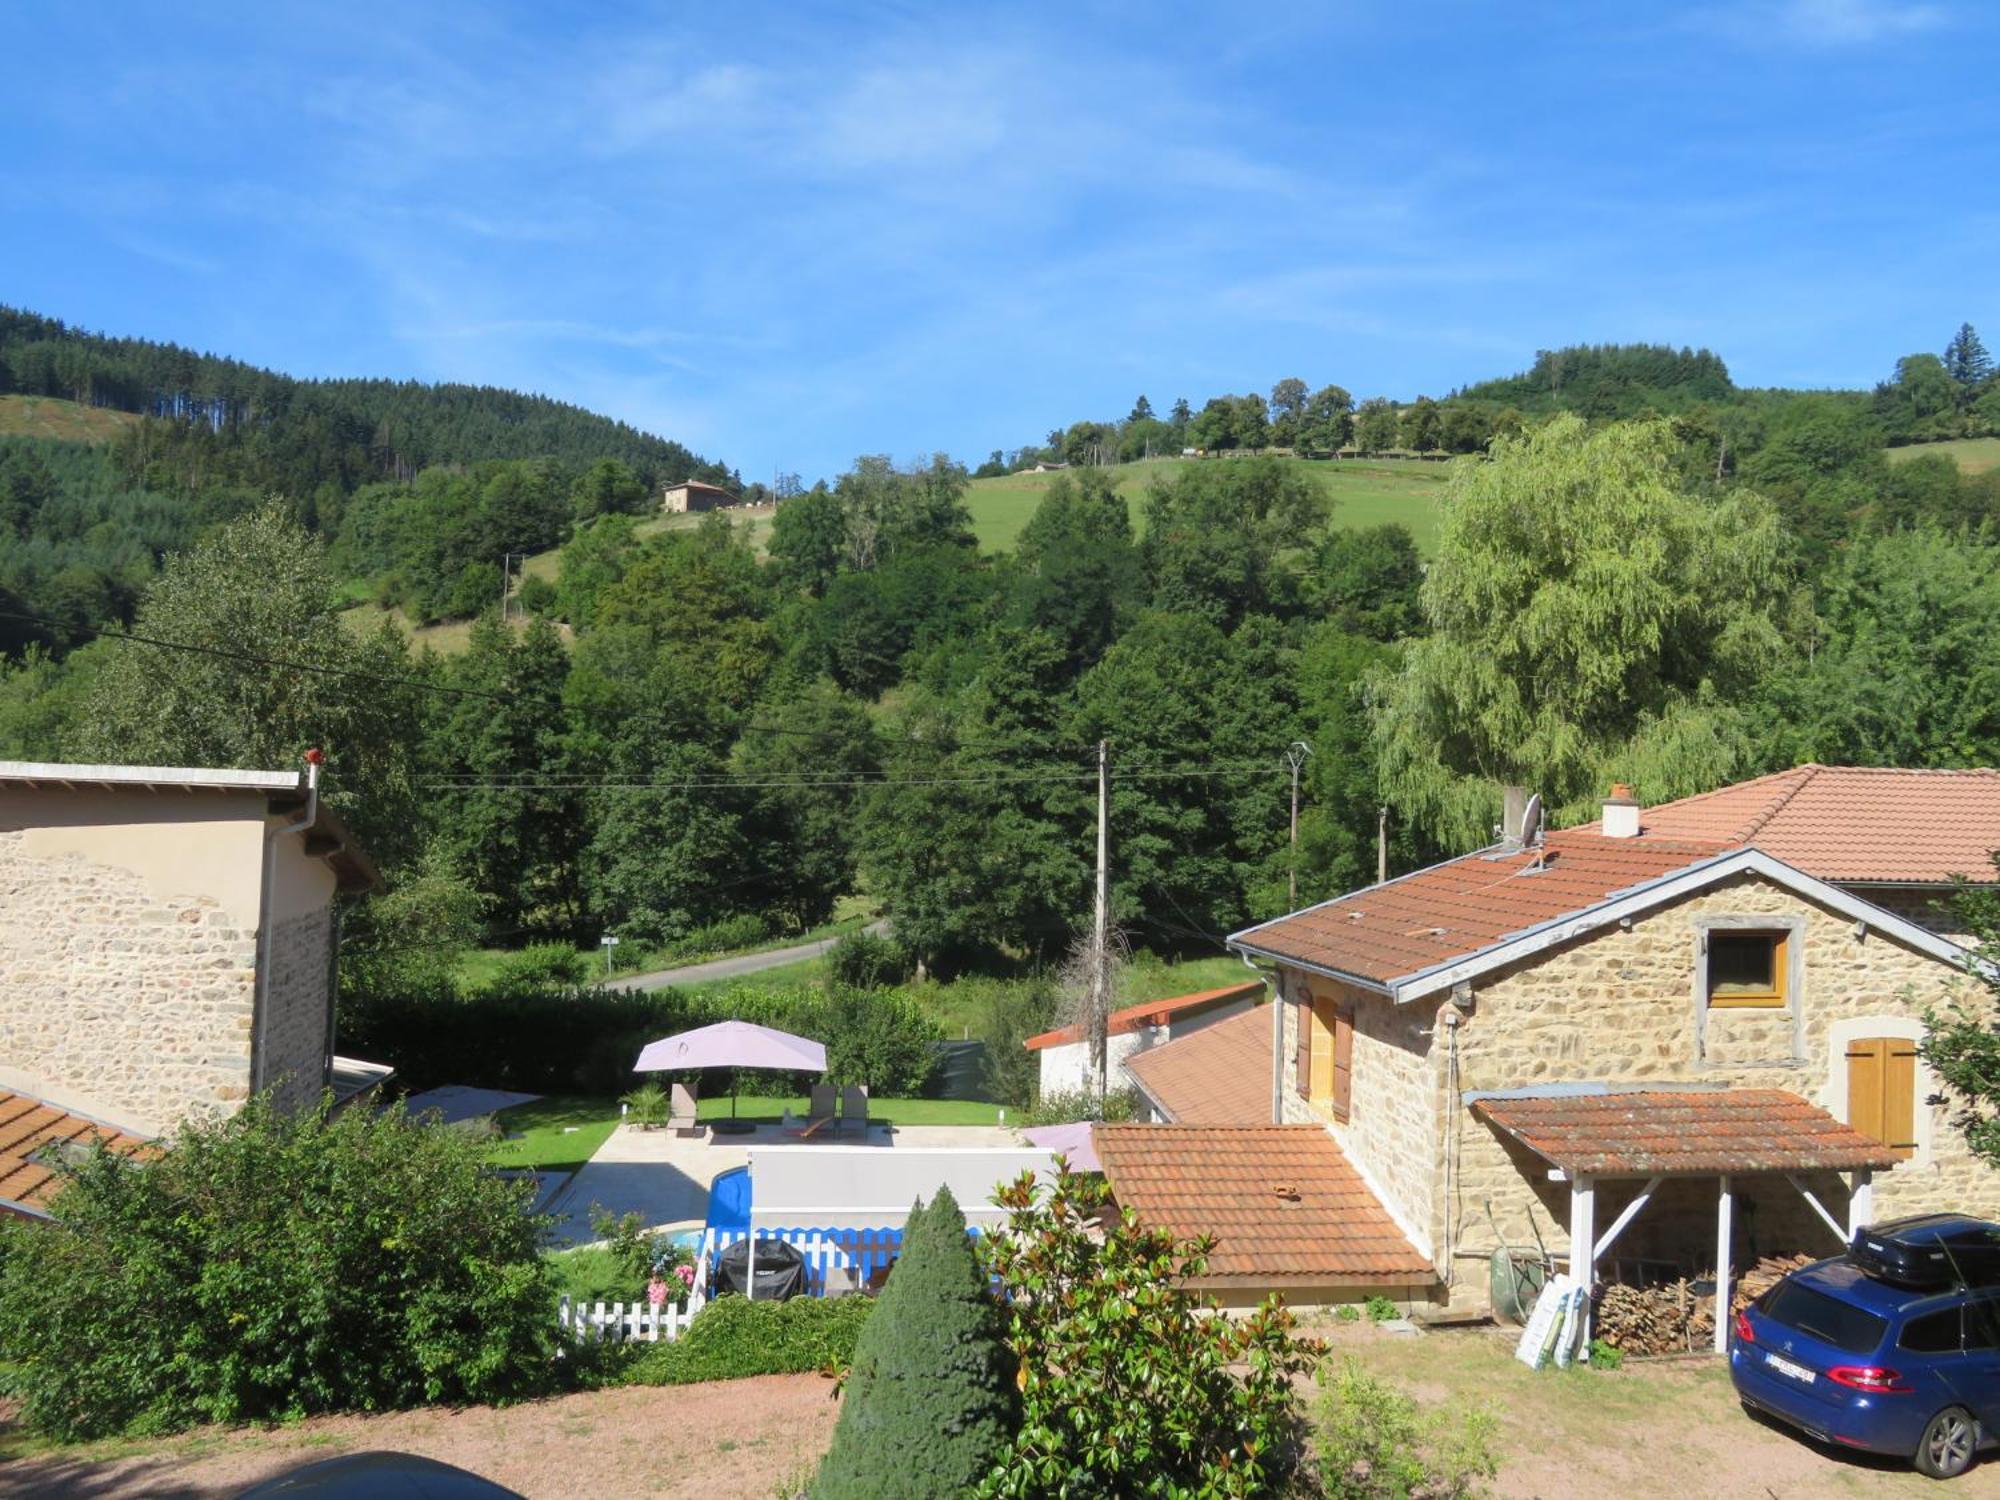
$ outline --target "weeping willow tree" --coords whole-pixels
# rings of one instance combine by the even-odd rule
[[[1584,816],[1613,779],[1630,782],[1646,801],[1686,795],[1729,780],[1748,756],[1736,705],[1761,675],[1786,658],[1809,609],[1795,588],[1791,546],[1773,505],[1753,492],[1698,493],[1686,487],[1673,466],[1674,439],[1667,424],[1655,422],[1600,427],[1566,414],[1523,436],[1495,441],[1488,463],[1462,462],[1447,489],[1439,547],[1420,594],[1430,634],[1410,644],[1397,671],[1373,683],[1374,723],[1385,794],[1403,815],[1450,845],[1481,843],[1499,806],[1498,787],[1512,783],[1539,790],[1560,822]]]

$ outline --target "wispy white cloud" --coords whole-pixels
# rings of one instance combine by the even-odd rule
[[[1743,4],[1696,13],[1699,26],[1742,42],[1829,50],[1873,45],[1936,30],[1947,25],[1951,18],[1944,6],[1923,0],[1772,0],[1762,4]]]

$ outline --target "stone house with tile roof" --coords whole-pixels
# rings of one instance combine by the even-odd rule
[[[261,1089],[293,1107],[315,1101],[328,1085],[351,1094],[380,1082],[388,1069],[334,1057],[333,999],[340,897],[375,886],[375,869],[317,792],[317,773],[0,762],[0,1197],[0,1210],[40,1211],[49,1150],[102,1138],[118,1149],[168,1133],[185,1118],[225,1115]]]
[[[1854,1223],[1925,1209],[1960,1209],[2000,1218],[2000,1175],[1971,1158],[1916,1053],[1924,1013],[1971,983],[1943,901],[1955,878],[1994,881],[1991,851],[2000,847],[2000,776],[1990,771],[1884,771],[1808,766],[1649,810],[1615,793],[1599,823],[1482,850],[1233,934],[1229,946],[1267,971],[1279,1004],[1260,1007],[1260,1123],[1304,1130],[1337,1154],[1431,1270],[1430,1300],[1472,1312],[1488,1305],[1487,1262],[1496,1247],[1582,1249],[1597,1276],[1702,1273],[1776,1252],[1833,1253]],[[1196,1079],[1235,1037],[1221,1029],[1164,1048],[1150,1063]],[[1163,1190],[1141,1176],[1129,1201],[1145,1215]],[[1253,1199],[1270,1189],[1252,1167],[1236,1186]],[[1119,1187],[1116,1147],[1106,1167]]]

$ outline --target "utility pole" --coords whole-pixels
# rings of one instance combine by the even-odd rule
[[[1107,993],[1109,960],[1108,937],[1108,741],[1101,739],[1098,746],[1099,781],[1095,899],[1091,976],[1091,1059],[1098,1076],[1098,1096],[1103,1098],[1108,1087],[1108,1018],[1110,997]]]
[[[1388,857],[1386,831],[1386,826],[1389,809],[1385,805],[1378,807],[1378,826],[1377,849],[1378,859],[1377,884],[1385,883],[1388,878]]]
[[[1296,852],[1298,828],[1299,782],[1304,760],[1313,753],[1304,741],[1297,741],[1288,747],[1286,757],[1291,773],[1290,840],[1289,907],[1297,910],[1297,877]]]
[[[508,552],[503,554],[503,573],[500,599],[501,609],[501,618],[503,622],[510,618],[511,605],[510,603],[513,569],[516,562],[524,564],[528,557],[526,553]]]

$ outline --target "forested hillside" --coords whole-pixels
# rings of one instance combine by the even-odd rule
[[[1945,766],[2000,761],[2000,474],[1966,474],[1940,453],[1886,461],[1912,359],[1876,394],[1735,393],[1708,357],[1603,352],[1521,377],[1518,425],[1450,465],[1410,463],[1383,478],[1422,472],[1436,528],[1423,552],[1405,526],[1343,524],[1337,461],[1249,455],[1038,475],[1009,552],[980,546],[965,467],[942,455],[907,467],[876,457],[779,505],[759,548],[723,514],[673,531],[641,526],[654,491],[617,452],[483,453],[350,485],[336,462],[306,495],[250,482],[233,457],[188,469],[192,457],[256,441],[203,414],[156,416],[110,446],[0,440],[0,754],[29,758],[285,765],[310,743],[329,751],[331,791],[389,870],[393,890],[355,930],[385,958],[445,946],[445,930],[501,944],[615,932],[643,943],[806,930],[857,889],[881,903],[907,948],[936,968],[1055,959],[1089,909],[1097,743],[1110,745],[1113,909],[1138,943],[1210,951],[1232,927],[1303,901],[1369,880],[1384,808],[1394,869],[1483,839],[1503,780],[1537,786],[1563,817],[1582,816],[1614,775],[1654,801],[1803,760]],[[387,626],[358,635],[340,617],[363,594],[428,618],[477,615],[465,653],[443,661]],[[1664,414],[1626,420],[1565,409],[1583,394],[1652,388],[1680,372],[1690,399]],[[530,576],[498,619],[502,556],[555,546],[556,566]],[[1976,419],[1991,381],[1970,366],[1953,375],[1952,412]],[[1306,744],[1297,853],[1289,846],[1287,746]],[[263,415],[275,451],[310,452],[287,416]],[[1304,419],[1342,413],[1338,399],[1288,389]]]

